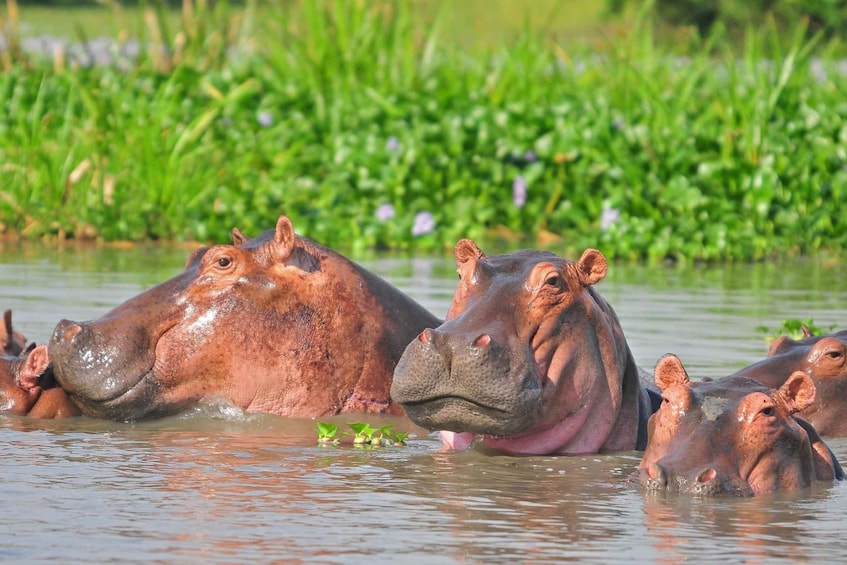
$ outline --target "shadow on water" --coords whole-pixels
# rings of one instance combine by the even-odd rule
[[[847,556],[842,529],[847,513],[847,485],[818,486],[792,493],[749,499],[705,499],[644,493],[625,481],[639,461],[639,453],[569,457],[502,457],[475,452],[442,454],[437,435],[414,429],[407,447],[359,449],[346,442],[338,446],[318,447],[315,422],[244,413],[214,404],[170,419],[132,424],[91,420],[35,421],[0,415],[0,487],[5,510],[0,516],[0,559],[12,561],[189,561],[244,562],[295,559],[331,563],[407,561],[432,563],[483,562],[550,562],[579,559],[595,562],[765,561],[834,560]],[[617,310],[638,363],[650,368],[664,352],[677,352],[695,376],[719,376],[765,355],[766,345],[756,326],[778,327],[782,319],[813,317],[819,326],[838,325],[845,317],[844,269],[837,264],[803,261],[784,265],[766,264],[687,269],[613,265],[599,289]],[[59,317],[93,319],[130,296],[181,271],[187,250],[140,249],[66,250],[43,254],[5,252],[0,263],[0,303],[14,311],[16,326],[33,339],[44,341]],[[455,265],[451,259],[375,258],[362,262],[443,317],[455,286]],[[830,442],[842,462],[847,460],[847,440]]]

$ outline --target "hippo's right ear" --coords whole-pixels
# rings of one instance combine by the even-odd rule
[[[250,240],[250,238],[242,233],[237,227],[234,227],[231,233],[234,246],[238,246],[242,245]]]
[[[580,281],[583,286],[591,286],[601,281],[606,276],[607,272],[608,262],[604,255],[598,250],[589,248],[584,251],[577,263],[577,270]]]
[[[19,386],[27,390],[37,387],[41,376],[47,368],[49,364],[48,350],[46,344],[40,344],[29,353],[22,367],[17,379]]]
[[[481,250],[471,239],[462,239],[457,242],[455,249],[455,255],[457,264],[461,265],[471,260],[477,261],[485,257],[484,253]]]
[[[296,237],[293,226],[289,218],[282,214],[277,221],[273,242],[271,243],[272,253],[276,260],[281,261],[287,260],[291,255],[295,245]]]
[[[655,368],[654,376],[656,384],[662,392],[670,387],[678,384],[689,385],[691,381],[680,359],[675,354],[665,354],[658,362]]]
[[[816,392],[816,387],[811,377],[802,371],[794,371],[776,393],[785,401],[788,408],[791,413],[800,412],[814,403]]]

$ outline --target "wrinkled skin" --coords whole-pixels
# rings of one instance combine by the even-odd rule
[[[470,240],[460,240],[455,249],[460,280],[445,323],[436,329],[426,329],[408,346],[395,371],[392,395],[416,424],[440,432],[446,449],[459,451],[473,444],[509,454],[571,454],[643,448],[646,442],[646,423],[651,410],[647,393],[640,383],[639,374],[613,308],[592,287],[606,276],[607,261],[599,251],[587,249],[578,261],[565,260],[549,252],[529,250],[488,257]]]
[[[315,417],[346,412],[402,413],[397,406],[390,403],[389,390],[393,369],[406,344],[424,328],[438,322],[429,312],[386,282],[329,249],[296,235],[288,218],[281,215],[276,227],[251,240],[233,229],[233,244],[197,250],[180,274],[123,303],[99,319],[84,324],[63,320],[57,326],[48,347],[57,380],[86,415],[119,420],[138,420],[176,413],[206,399],[223,399],[243,409],[293,417]]]
[[[847,329],[827,335],[814,336],[808,329],[804,328],[804,338],[796,341],[784,335],[773,342],[768,353],[768,357],[735,373],[735,375],[753,378],[772,388],[780,387],[790,375],[797,371],[801,371],[809,375],[815,383],[817,392],[814,402],[799,413],[801,417],[811,423],[822,436],[847,436],[847,383]]]
[[[656,382],[662,392],[663,404],[649,421],[649,440],[637,472],[641,486],[653,491],[675,491],[705,495],[728,494],[748,496],[809,486],[815,481],[841,480],[844,475],[838,461],[810,424],[794,416],[814,402],[815,384],[804,372],[795,372],[776,390],[748,377],[733,376],[711,381],[691,382],[681,362],[676,356],[667,355],[658,363],[655,373]]]
[[[0,355],[0,411],[38,418],[60,418],[78,416],[79,412],[62,389],[57,387],[48,368],[49,364],[47,346],[43,344],[26,348],[20,347],[23,351],[18,355]]]

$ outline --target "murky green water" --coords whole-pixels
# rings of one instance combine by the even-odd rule
[[[262,562],[299,560],[326,563],[425,563],[555,562],[578,559],[594,562],[714,562],[720,559],[757,562],[834,561],[847,557],[847,484],[820,486],[793,493],[746,499],[709,499],[648,495],[623,482],[638,463],[639,453],[575,457],[499,457],[475,453],[443,454],[435,435],[415,434],[406,448],[317,447],[313,422],[239,413],[222,406],[209,406],[178,417],[132,425],[82,419],[44,422],[0,415],[0,560],[26,562]],[[677,352],[694,376],[720,376],[764,356],[767,348],[757,326],[778,327],[783,319],[813,317],[817,326],[846,328],[845,268],[838,263],[804,262],[687,269],[614,266],[599,288],[617,310],[638,363],[650,368],[663,353]],[[13,308],[16,327],[36,341],[46,341],[59,318],[92,319],[129,297],[181,270],[187,250],[22,250],[6,248],[0,258],[0,308]],[[452,260],[386,259],[363,262],[443,317],[456,281]],[[847,463],[847,440],[829,441],[841,461]]]

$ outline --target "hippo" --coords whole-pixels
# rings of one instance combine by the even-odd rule
[[[815,401],[814,381],[802,371],[795,371],[776,389],[749,377],[733,375],[721,379],[692,382],[678,357],[669,353],[656,365],[655,378],[664,398],[661,407],[650,419],[648,444],[638,467],[638,482],[649,491],[669,491],[705,495],[730,494],[740,496],[751,496],[769,492],[807,487],[816,481],[830,482],[844,479],[844,473],[833,453],[821,439],[813,426],[796,415]]]
[[[30,347],[22,348],[18,355],[0,354],[0,411],[38,418],[61,418],[77,416],[81,413],[70,401],[64,390],[56,386],[49,367],[47,344],[33,345]]]
[[[473,445],[511,455],[595,453],[601,451],[642,449],[646,444],[646,423],[652,411],[648,391],[642,386],[636,365],[615,312],[594,288],[607,274],[607,261],[600,251],[588,248],[576,262],[547,251],[527,250],[487,257],[471,239],[458,241],[455,254],[460,279],[445,322],[437,328],[426,328],[408,345],[395,370],[391,394],[416,424],[431,430],[440,430],[444,449],[458,451]]]
[[[844,415],[847,411],[847,330],[816,336],[804,326],[804,338],[796,340],[783,336],[775,340],[770,346],[767,357],[736,372],[735,375],[751,377],[774,389],[780,387],[790,375],[797,371],[801,371],[809,375],[815,383],[817,393],[814,402],[797,414],[813,425],[822,436],[839,437],[847,436],[847,419]]]
[[[332,250],[296,234],[289,218],[282,214],[273,228],[252,239],[233,228],[233,244],[200,248],[190,256],[182,272],[116,307],[97,320],[81,323],[63,319],[57,324],[48,346],[56,380],[85,415],[127,422],[175,414],[205,400],[223,400],[249,412],[261,412],[290,417],[311,418],[346,412],[403,413],[389,398],[393,370],[406,345],[424,328],[440,322],[434,315],[379,277]]]

